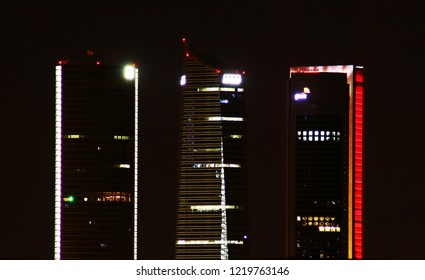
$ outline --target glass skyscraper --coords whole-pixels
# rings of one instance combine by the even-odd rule
[[[103,65],[98,62],[80,64],[67,61],[60,61],[56,67],[55,174],[55,230],[54,259],[137,259],[137,251],[138,143],[138,69],[133,65],[124,66],[110,65]]]
[[[185,39],[183,39],[184,51],[183,72],[181,78],[181,121],[179,159],[176,259],[243,259],[248,258],[248,245],[249,241],[248,230],[246,143],[246,116],[245,112],[244,71],[238,70],[229,70],[212,58],[191,49]]]
[[[362,259],[362,232],[363,146],[363,67],[348,65],[340,66],[315,66],[290,68],[291,77],[289,83],[288,108],[288,132],[289,137],[288,154],[288,193],[287,214],[288,219],[286,224],[288,245],[286,253],[288,257],[299,259]]]

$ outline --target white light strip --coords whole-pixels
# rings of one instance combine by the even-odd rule
[[[244,242],[243,241],[235,240],[228,240],[225,242],[222,240],[179,240],[175,243],[178,245],[221,245],[226,244],[226,245],[230,244],[243,245]]]
[[[223,138],[221,141],[221,196],[221,208],[222,218],[221,231],[222,229],[221,236],[221,259],[224,260],[228,260],[228,252],[227,227],[227,221],[226,200],[226,195],[225,197],[226,191],[225,177],[224,164],[224,155]]]
[[[55,111],[55,206],[54,247],[54,259],[57,260],[61,259],[61,202],[62,162],[62,95],[62,66],[56,66],[56,70]]]
[[[138,69],[134,67],[135,95],[135,119],[134,130],[135,128],[134,135],[134,191],[134,231],[134,260],[137,260],[138,255],[138,197],[138,112],[138,92],[139,76]]]
[[[207,148],[203,149],[193,149],[194,152],[216,152],[222,150],[219,148]]]
[[[307,94],[303,93],[296,93],[294,96],[294,100],[297,101],[302,100],[306,100],[307,98]]]
[[[212,117],[210,117],[209,116],[208,121],[244,121],[244,118],[240,117],[227,117],[216,116]]]
[[[239,164],[233,164],[215,163],[208,163],[204,164],[200,163],[196,163],[192,165],[194,166],[192,167],[197,168],[241,168],[241,165]]]
[[[235,92],[236,90],[236,88],[222,87],[207,87],[205,88],[198,88],[197,91],[200,92],[214,92],[218,91],[227,92]]]
[[[192,211],[207,212],[212,211],[210,212],[221,211],[224,209],[238,209],[238,207],[234,205],[227,205],[224,207],[221,205],[195,205],[190,207]]]

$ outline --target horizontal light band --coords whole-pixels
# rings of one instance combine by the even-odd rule
[[[200,163],[198,164],[193,164],[193,167],[196,168],[241,168],[241,165],[239,164],[230,164],[212,163]]]
[[[211,121],[244,121],[244,118],[240,117],[224,117],[217,116],[213,117],[209,117],[208,120]]]
[[[227,240],[227,242],[226,242],[223,240],[179,240],[175,243],[178,245],[215,245],[230,244],[243,245],[244,242],[243,241],[233,240]]]
[[[192,211],[207,212],[211,211],[212,212],[232,209],[237,209],[240,207],[233,205],[228,205],[224,206],[220,205],[195,205],[190,207]]]

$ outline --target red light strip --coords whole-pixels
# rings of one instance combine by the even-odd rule
[[[363,223],[362,218],[363,214],[362,210],[363,198],[362,200],[363,190],[363,74],[360,69],[356,69],[355,82],[356,80],[355,95],[355,137],[354,164],[355,162],[354,171],[355,175],[354,176],[355,180],[354,185],[354,255],[356,259],[362,259],[363,257],[362,243],[363,235],[362,225]]]

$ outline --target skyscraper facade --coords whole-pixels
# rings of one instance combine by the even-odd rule
[[[362,259],[362,196],[363,182],[362,178],[363,144],[363,67],[348,65],[340,66],[315,66],[290,68],[288,104],[288,160],[288,199],[287,207],[288,219],[286,224],[288,245],[287,250],[288,257],[299,259],[306,258],[321,259]]]
[[[244,81],[244,71],[238,70],[229,70],[209,56],[197,52],[190,48],[187,42],[183,39],[184,51],[183,74],[181,78],[181,121],[179,159],[179,165],[176,246],[176,259],[243,259],[248,258],[248,229],[246,143],[246,125]]]
[[[61,60],[56,67],[55,174],[55,230],[54,259],[137,259],[138,151],[138,69],[132,65],[127,66],[103,65],[98,62],[80,64]]]

